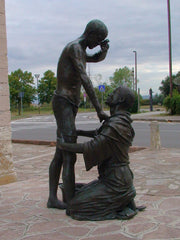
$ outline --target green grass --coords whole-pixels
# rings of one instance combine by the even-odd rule
[[[32,107],[29,109],[24,109],[23,113],[20,115],[19,116],[18,111],[11,111],[11,120],[15,120],[25,118],[41,115],[41,116],[45,115],[49,115],[53,114],[53,111],[51,107],[44,107],[40,108],[40,112],[39,114],[39,109],[37,108],[32,108]],[[79,107],[78,112],[82,113],[83,112],[95,112],[95,109],[93,108],[89,108],[83,109],[85,108],[80,108]],[[107,109],[107,108],[103,110],[105,111],[109,109]]]
[[[164,110],[165,110],[164,106],[154,105],[153,104],[153,109],[156,110],[158,109],[163,111]],[[149,110],[150,109],[150,105],[141,105],[140,108],[143,109],[148,109]]]
[[[39,108],[37,107],[32,106],[28,108],[27,107],[23,109],[23,113],[22,115],[18,115],[18,111],[11,111],[11,120],[15,120],[25,118],[27,118],[40,115],[49,115],[53,114],[52,108],[50,104],[49,106],[48,104],[40,107],[40,114],[39,112]],[[81,113],[86,112],[95,112],[95,109],[93,108],[79,108],[78,111],[79,112]],[[164,110],[164,107],[162,106],[154,105],[153,108],[156,112],[157,109],[162,110]],[[147,112],[149,109],[149,106],[147,105],[145,106],[141,106],[141,109],[144,109],[143,112]],[[102,110],[106,111],[109,111],[109,108],[105,108]],[[161,116],[167,116],[168,114],[164,113],[166,114],[161,114]],[[146,110],[147,108],[147,111]],[[158,116],[158,113],[157,114]]]
[[[40,113],[37,111],[24,111],[23,114],[19,115],[18,114],[17,112],[11,112],[11,120],[15,120],[25,118],[27,118],[39,115],[48,115],[53,114],[52,110],[49,110],[45,111],[40,111]]]
[[[39,108],[34,106],[27,107],[24,107],[23,112],[19,115],[17,108],[16,110],[12,110],[11,113],[11,120],[22,119],[22,118],[26,118],[38,115],[48,115],[53,114],[52,108],[50,105],[46,105]]]

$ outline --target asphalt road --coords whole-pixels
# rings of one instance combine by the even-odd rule
[[[12,130],[12,139],[38,140],[50,140],[54,141],[56,138],[56,123],[53,115],[49,116],[39,116],[31,118],[18,120],[11,122]],[[180,148],[180,123],[170,123],[160,122],[159,125],[160,131],[161,143],[162,147],[173,148]],[[143,146],[147,147],[150,146],[150,125],[149,127],[150,122],[144,121],[134,121],[133,126],[136,134],[133,143],[134,146]],[[95,118],[93,113],[81,113],[77,115],[76,122],[77,129],[82,129],[86,130],[90,129],[94,129],[100,126],[97,119]],[[82,142],[88,140],[87,138],[81,137],[77,141]]]

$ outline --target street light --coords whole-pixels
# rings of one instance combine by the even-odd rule
[[[132,51],[135,53],[135,90],[137,93],[137,52],[136,51]]]
[[[134,67],[132,68],[132,72],[133,84],[132,83],[133,86],[133,92],[134,90]]]
[[[170,8],[170,0],[167,0],[167,4],[168,18],[168,32],[169,48],[169,70],[170,86],[170,95],[172,98],[172,92],[173,88],[172,81],[172,58],[171,43],[171,23]]]
[[[39,113],[40,115],[40,110],[39,101],[38,88],[38,79],[40,76],[40,74],[34,74],[34,75],[37,80],[37,95],[38,107]]]
[[[137,51],[134,50],[133,52],[135,53],[135,91],[138,95],[138,113],[140,110],[140,88],[137,89]]]

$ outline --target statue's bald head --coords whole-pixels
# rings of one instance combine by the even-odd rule
[[[96,34],[100,35],[102,36],[102,40],[106,38],[108,34],[108,30],[105,24],[101,21],[97,19],[93,19],[95,20],[91,20],[87,25],[83,34],[86,36],[88,36],[88,35],[93,33]]]
[[[110,107],[113,106],[118,105],[122,107],[124,109],[128,109],[132,107],[134,103],[135,99],[135,96],[133,91],[129,88],[124,86],[121,86],[117,88],[107,97],[106,104],[110,106]]]

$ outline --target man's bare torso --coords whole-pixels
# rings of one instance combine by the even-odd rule
[[[85,51],[79,43],[77,39],[67,45],[64,49],[61,55],[58,63],[57,74],[57,93],[73,102],[74,104],[78,105],[80,101],[81,78],[81,74],[86,74],[86,53]]]

